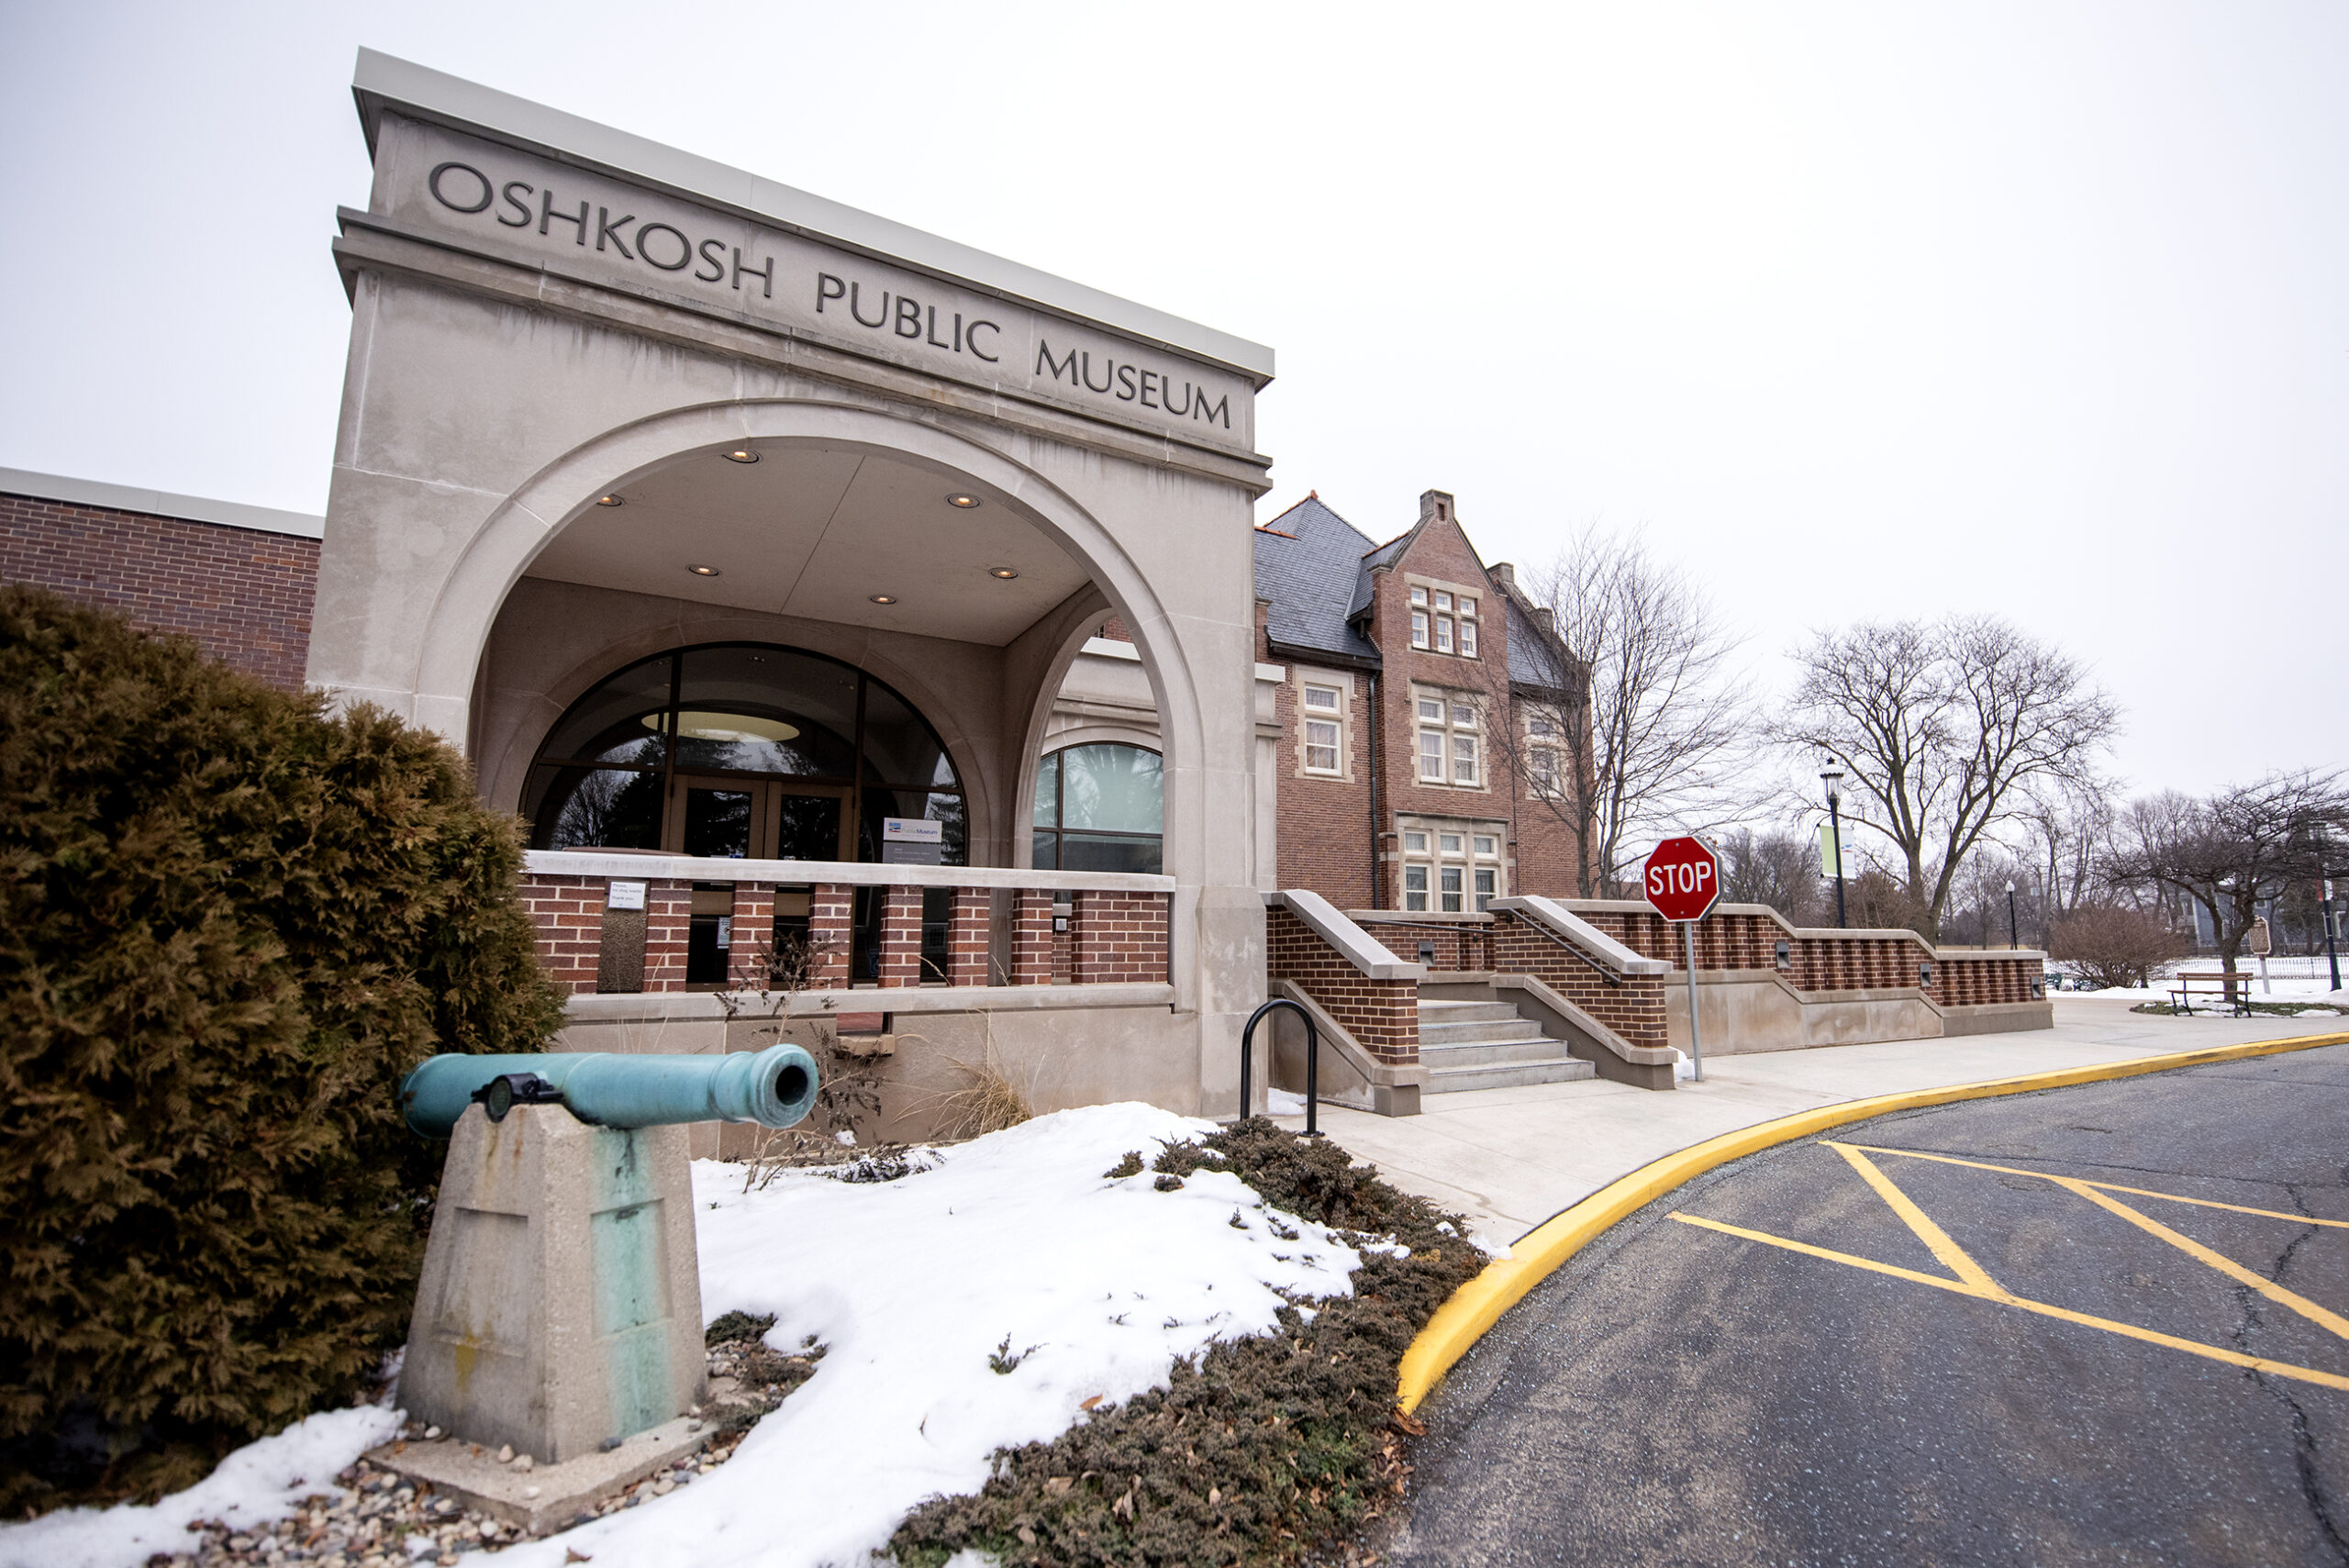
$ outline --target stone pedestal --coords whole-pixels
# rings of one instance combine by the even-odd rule
[[[518,1106],[495,1124],[475,1105],[459,1120],[449,1150],[397,1395],[410,1417],[490,1449],[505,1443],[545,1464],[570,1461],[678,1418],[701,1398],[706,1369],[685,1126],[624,1130],[585,1126],[560,1106]]]

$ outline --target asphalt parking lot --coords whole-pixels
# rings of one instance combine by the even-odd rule
[[[1413,1503],[1386,1546],[1389,1561],[1411,1563],[2349,1563],[2349,1047],[2332,1047],[1885,1117],[1717,1169],[1615,1228],[1534,1291],[1467,1355],[1428,1405]]]

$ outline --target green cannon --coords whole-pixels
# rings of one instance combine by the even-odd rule
[[[441,1054],[428,1061],[408,1075],[399,1090],[399,1104],[410,1129],[424,1136],[446,1140],[471,1104],[483,1104],[491,1121],[501,1121],[514,1104],[560,1104],[582,1123],[620,1130],[711,1121],[750,1122],[781,1129],[804,1120],[818,1097],[818,1072],[812,1056],[796,1045],[780,1044],[755,1053],[672,1055],[584,1052],[533,1054]]]

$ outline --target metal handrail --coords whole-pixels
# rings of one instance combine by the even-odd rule
[[[1318,1130],[1318,1029],[1309,1010],[1288,997],[1275,997],[1256,1008],[1244,1025],[1241,1043],[1241,1115],[1243,1119],[1250,1114],[1251,1105],[1252,1034],[1259,1021],[1278,1007],[1294,1011],[1304,1022],[1308,1037],[1308,1057],[1306,1072],[1306,1127],[1303,1136],[1310,1138],[1324,1136]]]

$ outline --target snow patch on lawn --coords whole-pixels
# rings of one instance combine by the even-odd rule
[[[34,1520],[0,1527],[0,1564],[7,1568],[134,1568],[155,1552],[187,1552],[195,1542],[186,1527],[195,1520],[217,1520],[243,1529],[285,1518],[308,1495],[339,1491],[335,1477],[367,1450],[396,1437],[401,1418],[393,1410],[366,1407],[324,1412],[234,1451],[205,1480],[152,1506],[124,1504],[106,1508],[60,1509]]]
[[[751,1432],[729,1463],[672,1494],[562,1536],[496,1553],[499,1568],[557,1568],[568,1549],[617,1563],[795,1567],[862,1562],[925,1497],[977,1491],[995,1449],[1052,1439],[1081,1418],[1088,1400],[1103,1409],[1167,1383],[1174,1364],[1220,1341],[1273,1330],[1283,1297],[1348,1296],[1360,1255],[1320,1227],[1264,1208],[1236,1175],[1200,1171],[1164,1193],[1149,1172],[1113,1182],[1102,1176],[1130,1149],[1153,1158],[1161,1142],[1195,1139],[1214,1128],[1138,1104],[1063,1111],[945,1151],[939,1167],[893,1182],[850,1184],[796,1171],[746,1195],[743,1168],[704,1161],[694,1170],[704,1313],[776,1314],[767,1342],[788,1351],[811,1335],[829,1347],[811,1379]]]

